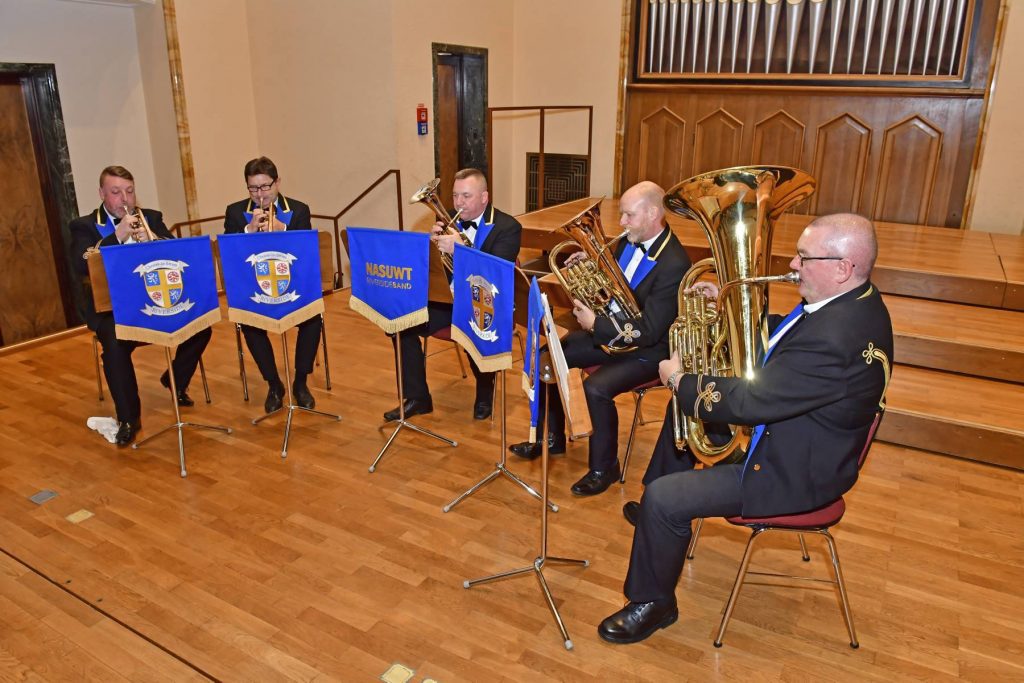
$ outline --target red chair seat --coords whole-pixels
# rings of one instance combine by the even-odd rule
[[[754,527],[761,526],[770,526],[797,529],[806,528],[810,529],[831,527],[840,521],[845,512],[845,500],[841,497],[829,505],[807,512],[769,517],[744,517],[740,516],[725,518],[730,524]]]
[[[438,339],[446,341],[452,341],[451,334],[451,326],[447,326],[435,332],[431,336]]]
[[[632,391],[636,391],[647,390],[658,387],[662,385],[660,377],[658,377],[647,382],[636,386],[632,388]]]

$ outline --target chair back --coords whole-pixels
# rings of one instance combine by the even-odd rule
[[[885,409],[879,409],[876,413],[870,428],[864,445],[858,459],[858,469],[860,469],[863,465],[880,423],[884,410]]]
[[[322,291],[325,294],[334,292],[336,274],[335,267],[333,249],[333,239],[331,233],[324,231],[318,231],[318,243],[321,274]]]

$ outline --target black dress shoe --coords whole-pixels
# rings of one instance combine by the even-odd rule
[[[192,407],[195,405],[194,401],[187,393],[186,389],[178,386],[176,394],[178,405],[184,407]],[[170,381],[168,371],[164,371],[160,378],[160,384],[169,390],[170,388]]]
[[[542,456],[542,443],[526,441],[511,445],[509,449],[514,455],[527,460],[533,460]],[[566,444],[564,436],[557,440],[554,434],[549,433],[548,437],[549,455],[560,455],[566,453]]]
[[[661,628],[666,628],[678,620],[678,610],[674,601],[656,601],[643,603],[629,602],[624,608],[604,619],[597,629],[600,637],[608,642],[624,644],[639,642],[645,639]]]
[[[281,409],[283,405],[283,398],[285,390],[283,384],[278,383],[270,383],[264,405],[265,411],[268,414]]]
[[[432,399],[428,397],[427,399],[418,399],[406,398],[404,402],[404,414],[405,418],[423,414],[430,414],[433,410]],[[384,421],[389,422],[399,420],[401,416],[400,410],[397,406],[395,409],[388,411],[384,413]]]
[[[479,401],[474,404],[474,414],[473,416],[475,420],[483,420],[489,418],[492,413],[492,403],[489,401]]]
[[[119,423],[118,431],[115,436],[115,444],[119,447],[125,447],[132,443],[135,439],[137,434],[141,429],[141,421],[125,421]]]
[[[302,408],[311,409],[315,408],[315,400],[305,383],[301,385],[293,385],[293,394],[296,404]]]
[[[620,476],[620,470],[617,461],[613,469],[603,471],[591,470],[571,487],[572,494],[578,496],[591,496],[599,494],[607,490]]]
[[[640,503],[636,501],[627,501],[622,508],[622,512],[625,519],[631,526],[636,528],[640,513]]]

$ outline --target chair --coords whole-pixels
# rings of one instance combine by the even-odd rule
[[[104,401],[101,366],[99,347],[100,345],[98,337],[94,334],[92,337],[92,343],[98,393],[98,397],[100,401]],[[200,356],[199,365],[206,403],[211,403],[211,398],[204,363]]]
[[[849,635],[851,648],[857,649],[859,645],[834,538],[828,530],[841,520],[846,510],[845,500],[841,497],[831,503],[815,510],[801,513],[759,518],[750,518],[739,516],[726,518],[727,523],[737,526],[746,526],[752,530],[732,590],[728,599],[718,633],[714,643],[715,647],[720,647],[734,607],[747,575],[768,576],[831,584],[837,587],[839,592],[839,604]],[[802,534],[811,533],[823,536],[828,546],[835,579],[825,579],[812,577],[748,571],[755,540],[770,531],[796,533],[799,539],[803,561],[810,561]],[[858,459],[858,467],[862,466],[884,411],[880,410],[876,414],[865,443]],[[687,558],[691,560],[703,520],[698,520],[687,551]]]
[[[643,399],[649,391],[659,389],[668,389],[661,383],[660,378],[655,378],[629,390],[634,399],[635,407],[625,454],[621,469],[620,484],[625,484],[626,475],[633,447],[637,426],[645,424],[642,412]],[[588,376],[602,366],[596,365],[588,367],[583,370]]]

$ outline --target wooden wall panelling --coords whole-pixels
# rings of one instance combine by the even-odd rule
[[[818,187],[811,199],[811,213],[817,215],[839,212],[855,212],[859,210],[870,152],[871,132],[870,127],[852,114],[844,113],[817,126],[814,144],[814,159],[810,172],[818,180]]]
[[[666,188],[675,182],[674,178],[680,178],[688,165],[685,160],[686,136],[686,120],[667,106],[661,106],[640,119],[638,157],[636,163],[636,175],[626,174],[630,177],[652,180]],[[634,180],[628,184],[633,184],[638,181]]]
[[[782,165],[801,168],[805,129],[805,124],[784,110],[780,109],[756,123],[753,128],[753,138],[750,161],[752,165],[765,164]]]
[[[744,165],[743,161],[735,161],[741,158],[743,143],[744,123],[723,108],[719,108],[698,119],[694,126],[694,141],[692,171],[697,174],[737,165]]]
[[[923,117],[915,115],[888,127],[883,134],[877,185],[874,191],[874,203],[870,218],[903,223],[922,224],[927,222],[942,146],[943,133]]]

